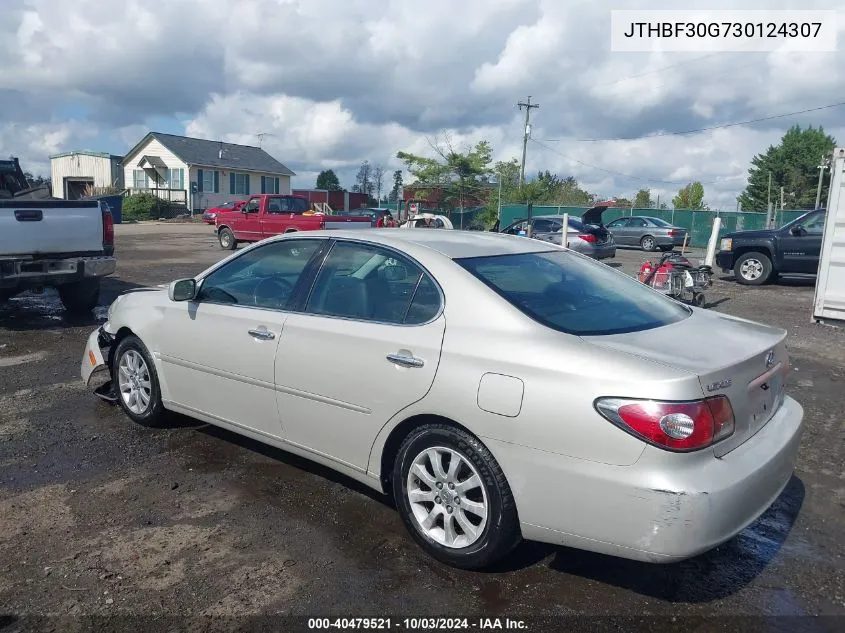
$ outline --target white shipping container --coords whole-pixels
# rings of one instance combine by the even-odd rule
[[[815,293],[813,313],[813,321],[833,320],[845,322],[845,148],[838,148],[834,151],[830,169],[830,184]]]

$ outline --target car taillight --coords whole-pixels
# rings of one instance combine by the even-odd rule
[[[668,236],[673,237],[679,235],[679,231],[672,229],[671,228],[668,232]]]
[[[601,415],[622,429],[657,447],[671,451],[684,452],[703,449],[733,434],[735,426],[734,414],[730,402],[726,396],[718,396],[697,401],[669,402],[615,398],[599,398],[594,405]]]
[[[325,229],[326,223],[325,218],[321,218],[320,221],[319,228],[322,229],[320,230]]]
[[[101,209],[103,230],[103,241],[102,239],[103,246],[114,246],[114,226],[113,217],[109,209],[104,208]]]
[[[579,234],[578,237],[583,240],[590,243],[595,243],[597,240],[595,236],[591,234]]]

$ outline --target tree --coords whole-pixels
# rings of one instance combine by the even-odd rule
[[[649,209],[654,207],[654,203],[651,197],[650,189],[644,188],[638,191],[635,197],[634,204],[634,208],[645,209]]]
[[[430,158],[399,151],[396,156],[405,163],[408,171],[416,179],[415,186],[419,187],[415,195],[419,198],[429,197],[433,191],[439,191],[441,203],[448,207],[462,207],[464,200],[468,197],[486,196],[489,189],[487,181],[491,173],[492,149],[487,141],[480,141],[473,148],[460,152],[453,148],[447,136],[445,144],[430,143],[437,154],[439,158]]]
[[[36,187],[44,185],[51,185],[51,177],[44,177],[40,175],[34,175],[29,172],[24,172],[24,176],[26,180],[30,187]]]
[[[779,145],[770,147],[763,153],[755,155],[749,168],[747,187],[739,199],[742,210],[763,211],[767,209],[769,186],[769,174],[771,174],[772,201],[780,200],[780,187],[784,187],[786,208],[810,209],[814,207],[818,182],[820,159],[830,154],[836,146],[836,139],[824,133],[823,127],[802,129],[800,125],[795,125],[784,134]],[[824,183],[822,191],[822,200],[826,200],[828,184]]]
[[[373,171],[368,160],[362,161],[362,163],[356,176],[356,183],[352,188],[352,192],[358,192],[367,194],[368,197],[372,198],[373,190],[373,180],[372,182]]]
[[[708,208],[704,201],[704,188],[700,181],[695,181],[681,188],[673,200],[674,207],[678,209],[705,210]]]
[[[401,170],[396,170],[393,174],[393,186],[389,195],[388,198],[389,203],[395,204],[399,200],[400,192],[403,186],[403,176]]]
[[[338,177],[332,169],[324,170],[319,173],[316,180],[316,189],[334,191],[342,190],[341,188]]]
[[[382,193],[384,173],[384,169],[380,164],[373,169],[372,177],[373,183],[373,187],[376,194],[376,200],[381,201],[382,197]]]

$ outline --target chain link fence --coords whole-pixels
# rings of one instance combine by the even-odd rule
[[[761,229],[766,229],[766,213],[718,211],[694,211],[686,209],[645,209],[610,207],[602,214],[602,222],[608,223],[620,217],[637,216],[644,216],[660,218],[688,231],[690,238],[689,246],[706,247],[710,238],[714,217],[721,216],[720,236],[735,231]],[[503,228],[518,220],[527,218],[527,204],[508,204],[502,206],[500,227]],[[567,213],[571,216],[580,217],[589,207],[538,206],[534,205],[532,216],[547,215],[562,215]],[[774,215],[774,226],[781,226],[808,212],[807,210],[777,210]]]

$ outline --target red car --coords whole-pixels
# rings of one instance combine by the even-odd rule
[[[224,211],[239,211],[246,203],[246,201],[232,201],[224,203],[216,207],[208,209],[203,213],[203,221],[209,224],[215,224],[215,220],[219,212]]]

